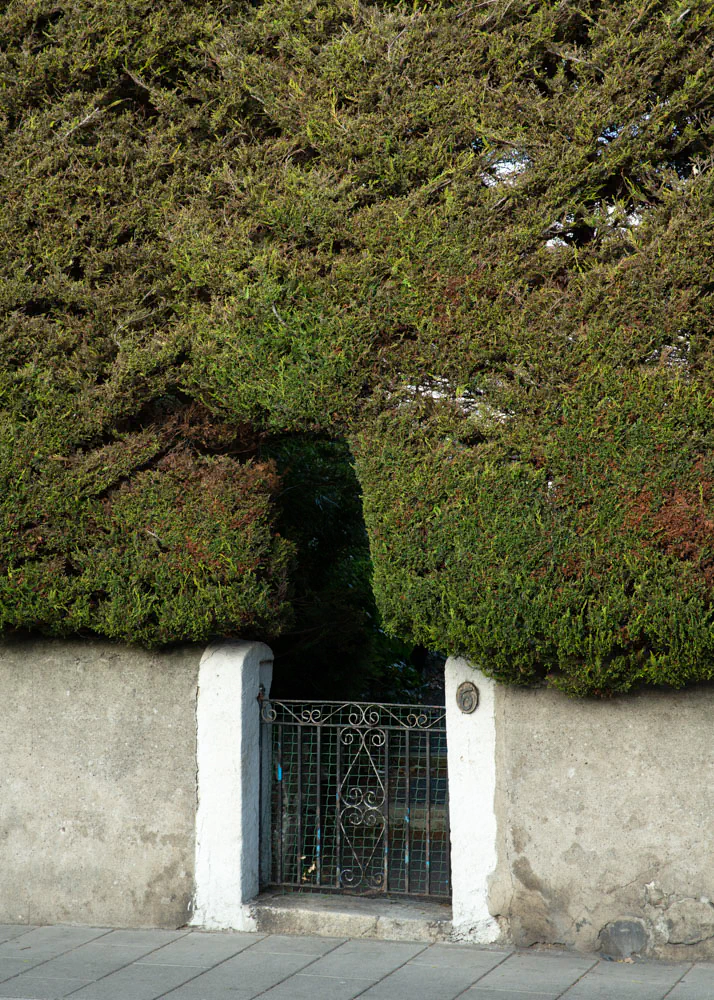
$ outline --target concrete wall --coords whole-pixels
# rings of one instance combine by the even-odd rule
[[[122,926],[180,926],[188,921],[194,888],[196,788],[196,689],[201,648],[185,648],[169,653],[150,653],[100,642],[6,641],[0,647],[0,923],[69,923]]]
[[[714,687],[707,686],[680,692],[652,692],[603,701],[575,701],[551,691],[496,688],[496,797],[498,865],[490,880],[489,904],[508,938],[520,946],[544,941],[590,951],[600,948],[615,955],[638,953],[675,959],[714,958]]]
[[[258,725],[260,686],[269,691],[272,653],[260,643],[229,643],[154,653],[93,641],[21,641],[0,643],[0,924],[57,922],[124,927],[194,925],[251,929],[250,900],[257,890],[259,790]],[[546,943],[622,956],[632,953],[677,959],[714,959],[714,685],[681,692],[653,692],[601,702],[574,701],[547,690],[524,691],[497,686],[463,660],[451,659],[446,670],[449,783],[451,800],[454,938],[461,940],[509,940],[519,945]],[[481,697],[467,695],[473,680]]]

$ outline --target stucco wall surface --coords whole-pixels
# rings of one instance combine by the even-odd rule
[[[548,942],[586,950],[624,951],[668,958],[714,958],[714,686],[701,687],[679,692],[652,692],[605,701],[575,701],[551,691],[499,688],[496,696],[498,865],[491,883],[490,906],[517,945]]]
[[[193,889],[196,798],[196,688],[201,649],[188,647],[166,653],[152,653],[96,641],[29,641],[0,643],[0,716],[3,725],[0,746],[0,923],[67,923],[118,926],[179,926],[187,922]]]

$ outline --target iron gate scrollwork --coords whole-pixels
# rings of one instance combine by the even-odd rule
[[[270,785],[270,832],[263,836],[263,884],[306,890],[425,895],[448,899],[450,893],[449,836],[445,712],[444,707],[346,702],[262,701],[263,780]]]

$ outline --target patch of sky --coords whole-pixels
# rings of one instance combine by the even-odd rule
[[[481,175],[481,181],[488,187],[493,187],[502,184],[512,185],[532,164],[530,157],[523,151],[517,149],[514,149],[492,161]]]
[[[685,330],[677,335],[675,344],[666,344],[650,353],[645,360],[646,363],[664,365],[668,368],[682,372],[686,372],[689,367],[689,355],[691,348],[691,341],[690,336]]]
[[[444,400],[456,403],[464,413],[474,412],[478,407],[478,397],[483,396],[483,390],[455,389],[451,384],[448,379],[435,376],[431,376],[424,379],[419,384],[407,384],[406,391],[412,396],[418,396],[424,398],[428,398],[438,401]]]
[[[610,125],[604,129],[602,133],[597,137],[597,142],[602,145],[608,145],[620,135],[622,131],[622,126]]]
[[[612,123],[606,126],[598,136],[596,142],[601,148],[597,150],[597,156],[601,155],[604,147],[606,147],[626,133],[635,138],[640,134],[642,125],[651,119],[651,112],[645,112],[640,115],[636,121],[630,123],[629,125]]]
[[[438,403],[443,402],[456,405],[465,416],[474,420],[480,425],[502,423],[512,417],[513,413],[499,410],[482,400],[486,390],[474,388],[455,387],[448,379],[438,376],[426,376],[421,381],[404,385],[403,391],[408,395],[398,405],[403,406],[416,399],[430,399]]]
[[[554,234],[545,243],[546,248],[553,248],[566,247],[570,246],[568,228],[574,223],[575,219],[574,214],[568,213],[563,221],[556,220],[550,225],[546,231]]]
[[[597,214],[602,216],[604,211],[603,223],[613,231],[626,232],[631,228],[639,226],[643,219],[644,205],[640,205],[634,208],[629,208],[611,202],[600,205]]]

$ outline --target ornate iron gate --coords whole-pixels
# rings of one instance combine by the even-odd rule
[[[402,894],[446,898],[450,897],[450,864],[445,713],[444,707],[364,703],[281,701],[262,702],[262,776],[270,791],[270,836],[263,835],[262,883],[299,890],[348,891],[364,894]]]

